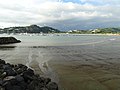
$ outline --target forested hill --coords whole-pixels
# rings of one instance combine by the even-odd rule
[[[1,29],[0,27],[0,33],[61,33],[62,32],[63,34],[63,31],[61,31],[57,29],[55,29],[51,27],[46,26],[42,27],[35,25],[29,25],[31,26],[19,27],[12,27]],[[97,29],[83,30],[70,30],[65,32],[65,30],[64,33],[70,33],[85,34],[105,34],[110,33],[117,34],[115,33],[120,34],[120,28],[97,28]]]
[[[96,34],[109,34],[110,33],[117,34],[115,33],[120,34],[120,28],[96,28],[98,29],[85,30],[71,30],[67,32],[69,33],[73,33],[86,34],[93,34],[91,33]]]
[[[99,29],[97,30],[101,33],[120,33],[120,28],[101,28],[103,29]]]
[[[60,30],[52,28],[53,27],[43,26],[45,27],[40,27],[36,25],[29,25],[31,26],[19,27],[12,27],[1,29],[0,28],[0,33],[42,33],[40,32],[45,33],[57,33],[62,32]]]

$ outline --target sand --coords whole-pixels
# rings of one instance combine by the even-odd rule
[[[82,63],[81,65],[80,61],[71,61],[69,62],[65,61],[61,61],[63,60],[59,61],[52,60],[48,62],[50,63],[49,64],[52,69],[56,72],[59,78],[59,80],[60,90],[120,90],[120,72],[119,67],[120,65],[114,64],[110,65],[104,64],[89,64],[91,63],[84,64]],[[90,61],[88,60],[88,62],[92,62]]]

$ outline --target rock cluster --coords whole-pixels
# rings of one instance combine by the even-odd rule
[[[17,38],[11,37],[0,37],[0,44],[7,44],[16,43],[20,43],[22,41],[15,39]]]
[[[11,63],[6,63],[5,61],[0,59],[0,90],[58,90],[58,86],[55,82],[51,82],[51,79],[49,78],[40,77],[40,76],[35,74],[33,70],[22,64],[15,65],[9,64]]]

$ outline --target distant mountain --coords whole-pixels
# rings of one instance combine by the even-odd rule
[[[60,30],[52,28],[53,27],[43,26],[45,27],[40,27],[36,25],[29,25],[31,26],[19,27],[12,27],[1,29],[0,30],[1,33],[42,33],[40,32],[45,33],[57,33],[62,32]]]

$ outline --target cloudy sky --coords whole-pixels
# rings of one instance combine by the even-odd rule
[[[46,25],[54,27],[62,30],[77,29],[88,29],[104,27],[120,27],[120,0],[0,0],[0,27],[20,26],[24,26],[34,24],[40,25],[41,26]]]

